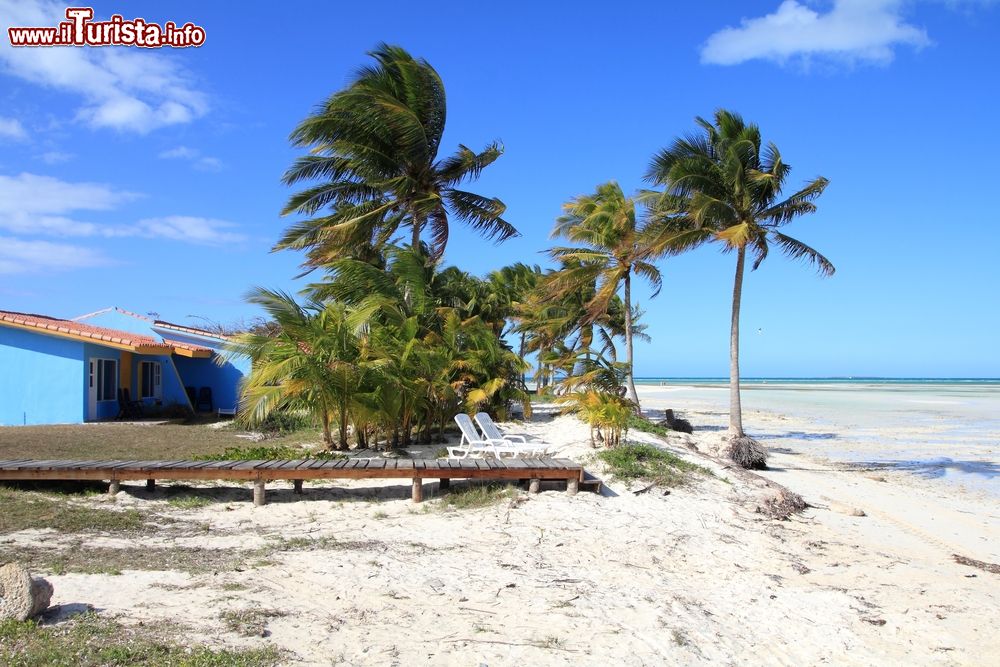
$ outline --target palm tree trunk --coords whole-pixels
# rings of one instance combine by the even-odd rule
[[[328,448],[333,449],[333,439],[330,427],[330,416],[328,411],[324,409],[321,414],[321,419],[324,443]]]
[[[526,334],[522,331],[520,337],[519,356],[523,362],[525,353],[525,342]],[[521,377],[521,383],[522,387],[526,384],[526,372],[522,370]]]
[[[349,450],[349,444],[347,438],[348,416],[347,411],[342,405],[339,417],[339,449],[344,450]]]
[[[637,412],[641,411],[639,407],[639,401],[634,381],[633,360],[633,329],[631,305],[631,277],[630,272],[626,272],[624,278],[624,303],[626,363],[628,367],[627,376],[627,383],[629,395],[629,399],[635,403]]]
[[[740,385],[739,354],[740,309],[745,261],[745,247],[739,247],[737,255],[737,262],[733,292],[731,320],[730,355],[730,413],[729,434],[731,438],[743,437]]]

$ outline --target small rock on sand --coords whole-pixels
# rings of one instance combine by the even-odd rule
[[[43,579],[33,579],[25,567],[19,563],[9,563],[0,567],[0,620],[10,619],[24,621],[39,615],[48,608],[53,592],[52,584]]]

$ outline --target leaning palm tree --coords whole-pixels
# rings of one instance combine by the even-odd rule
[[[410,228],[412,248],[420,250],[423,231],[429,231],[431,255],[436,258],[443,253],[448,239],[450,218],[454,216],[488,238],[502,241],[518,234],[515,228],[502,218],[506,207],[499,199],[486,197],[458,188],[465,180],[473,180],[502,154],[502,146],[495,141],[478,153],[461,144],[453,155],[439,160],[438,153],[445,128],[446,108],[444,84],[436,71],[424,59],[416,59],[400,47],[381,44],[370,54],[376,62],[359,70],[353,83],[333,95],[291,133],[291,141],[294,147],[308,149],[309,155],[298,158],[282,178],[285,184],[313,183],[290,197],[282,215],[297,213],[308,218],[290,226],[274,248],[307,250],[306,268],[313,269],[343,256],[366,260],[393,239],[399,228]]]
[[[586,323],[592,323],[608,313],[619,289],[623,289],[626,363],[628,369],[626,381],[630,400],[637,406],[639,402],[634,381],[633,358],[633,328],[632,277],[637,274],[652,285],[654,297],[662,287],[661,273],[651,262],[656,255],[652,237],[637,218],[636,200],[626,197],[618,183],[612,181],[599,186],[594,194],[577,197],[563,206],[564,214],[558,220],[552,236],[565,238],[583,247],[558,247],[548,250],[553,258],[572,262],[561,270],[554,284],[560,291],[575,290],[585,283],[596,281],[596,291],[586,304]]]
[[[753,260],[751,270],[756,270],[767,256],[772,244],[793,259],[803,259],[813,264],[822,276],[831,276],[836,269],[827,258],[806,244],[782,233],[779,229],[800,216],[817,210],[814,201],[826,188],[828,180],[819,176],[789,196],[782,196],[782,189],[791,169],[773,143],[763,145],[759,128],[732,111],[717,110],[713,122],[700,118],[695,119],[703,133],[680,138],[653,157],[646,179],[666,188],[658,198],[659,210],[660,247],[677,252],[709,241],[720,242],[724,251],[737,253],[731,315],[730,364],[730,451],[734,459],[748,467],[764,467],[764,450],[744,433],[740,400],[739,341],[740,308],[746,258],[749,251]]]

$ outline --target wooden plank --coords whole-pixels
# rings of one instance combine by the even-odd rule
[[[252,470],[258,465],[266,461],[256,460],[249,460],[245,461],[242,461],[231,468],[233,470]]]

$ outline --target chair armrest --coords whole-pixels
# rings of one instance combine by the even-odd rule
[[[527,443],[526,437],[519,435],[504,435],[504,439],[508,441],[519,441],[523,444]]]

